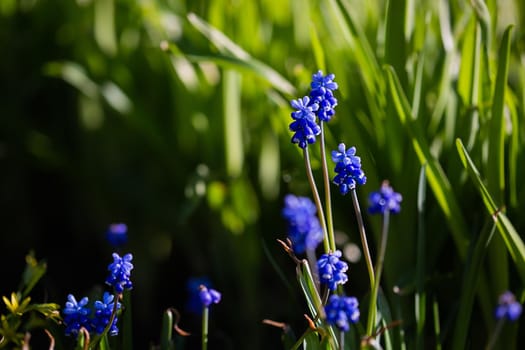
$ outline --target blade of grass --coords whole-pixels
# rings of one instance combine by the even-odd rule
[[[276,71],[267,65],[254,58],[231,40],[224,34],[193,13],[189,13],[187,17],[191,25],[207,38],[211,44],[215,46],[226,59],[231,59],[231,62],[242,63],[242,66],[248,68],[261,77],[269,82],[278,90],[290,95],[294,95],[296,90],[293,85]],[[210,55],[209,59],[216,56]],[[194,58],[199,56],[193,56]]]
[[[457,320],[455,326],[452,344],[452,349],[457,350],[463,350],[466,346],[466,341],[469,335],[470,322],[475,293],[478,288],[480,274],[485,256],[488,250],[489,243],[497,226],[493,222],[492,226],[486,225],[482,231],[476,243],[471,259],[468,259],[463,279]]]
[[[426,318],[426,300],[425,285],[426,273],[425,275],[426,265],[425,258],[426,254],[425,245],[426,245],[425,226],[425,218],[426,186],[426,178],[425,174],[427,165],[423,164],[420,173],[418,187],[417,207],[418,213],[418,225],[417,248],[416,275],[415,311],[416,329],[416,349],[424,349],[425,342],[424,334]]]
[[[432,156],[424,135],[417,121],[412,118],[411,113],[411,108],[401,86],[393,67],[386,65],[385,69],[390,96],[393,102],[399,118],[401,122],[405,127],[414,149],[421,163],[426,165],[427,179],[444,214],[450,227],[456,247],[461,258],[465,258],[468,243],[466,225],[460,211],[456,197],[446,176],[438,161]]]
[[[478,190],[486,207],[488,212],[492,217],[496,224],[498,229],[515,264],[516,268],[521,280],[525,282],[525,245],[512,224],[504,213],[496,205],[491,195],[484,184],[476,167],[460,139],[456,139],[456,144],[460,158],[469,175],[475,186]]]

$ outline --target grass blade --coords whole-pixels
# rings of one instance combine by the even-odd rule
[[[462,162],[475,186],[478,190],[486,207],[488,212],[496,223],[498,229],[514,262],[521,280],[525,282],[525,246],[522,240],[512,224],[504,213],[496,205],[492,197],[481,179],[479,172],[473,162],[460,139],[456,139],[456,143],[457,149]]]

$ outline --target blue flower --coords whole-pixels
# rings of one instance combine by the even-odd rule
[[[348,277],[345,272],[348,270],[348,264],[340,259],[342,255],[341,251],[338,250],[332,253],[324,254],[318,259],[317,265],[321,283],[327,284],[329,289],[332,291],[336,290],[338,284],[343,284],[348,281]]]
[[[95,312],[94,316],[92,320],[92,325],[94,332],[98,334],[102,334],[109,322],[115,306],[114,303],[114,295],[104,291],[102,301],[96,300],[94,306]],[[117,315],[115,315],[111,326],[108,333],[111,337],[117,335],[119,331],[117,325]],[[117,310],[121,309],[121,304],[117,301]]]
[[[333,90],[338,89],[338,84],[333,81],[335,74],[329,74],[324,77],[320,70],[313,75],[311,85],[310,83],[311,88],[310,97],[313,103],[317,103],[319,107],[316,114],[320,121],[329,122],[335,113],[334,109],[337,104],[337,99],[333,95]]]
[[[116,248],[124,246],[128,242],[127,229],[127,225],[123,223],[114,223],[108,226],[106,233],[106,239],[112,246]]]
[[[213,289],[209,289],[205,286],[201,284],[199,292],[199,295],[201,302],[204,307],[209,307],[212,303],[216,304],[220,302],[221,298],[221,294],[217,291]]]
[[[186,288],[188,295],[188,300],[186,305],[186,309],[191,313],[200,314],[202,311],[202,305],[200,297],[200,286],[203,285],[207,288],[211,288],[211,282],[209,278],[204,276],[205,277],[193,277],[189,279],[186,284]]]
[[[380,190],[370,193],[368,200],[369,202],[369,206],[368,211],[372,214],[377,214],[379,213],[384,214],[387,210],[391,213],[395,214],[399,213],[401,209],[400,204],[402,200],[402,195],[394,191],[392,187],[390,186],[388,181],[383,181]]]
[[[515,297],[510,291],[506,291],[500,295],[499,300],[499,304],[496,308],[495,312],[495,316],[497,320],[504,318],[508,319],[509,321],[513,321],[517,320],[520,316],[522,311],[522,305],[517,301]]]
[[[133,257],[129,253],[125,255],[121,258],[116,252],[112,254],[114,261],[108,267],[108,271],[110,271],[110,275],[106,278],[106,283],[114,288],[117,293],[122,293],[126,289],[132,289],[132,283],[130,279],[131,270],[132,270],[134,266],[131,262]]]
[[[302,254],[307,250],[315,250],[318,245],[323,239],[323,233],[317,216],[316,215],[317,210],[314,204],[308,197],[304,197],[287,194],[284,199],[285,206],[282,210],[282,215],[287,221],[287,225],[288,237],[291,241],[294,252],[298,254]]]
[[[321,130],[319,126],[316,122],[316,116],[314,112],[319,108],[319,105],[315,103],[311,105],[309,96],[304,96],[302,99],[292,100],[290,105],[296,110],[290,114],[294,120],[289,127],[291,131],[295,132],[291,139],[292,143],[297,143],[300,148],[306,148],[308,144],[313,144],[316,140],[316,135],[320,134]]]
[[[342,331],[348,331],[351,323],[355,323],[359,321],[360,314],[358,306],[359,306],[358,301],[355,297],[349,297],[341,296],[334,294],[329,298],[328,302],[325,307],[326,318],[326,322],[331,325],[334,325]]]
[[[356,156],[356,147],[350,147],[347,151],[344,143],[340,143],[337,150],[332,151],[332,160],[336,162],[335,171],[336,175],[333,180],[333,183],[339,186],[341,194],[345,195],[356,187],[356,185],[362,185],[366,183],[366,177],[361,168],[361,161],[360,157]]]
[[[82,327],[86,328],[89,332],[90,328],[89,318],[90,310],[86,306],[88,303],[88,298],[86,297],[83,298],[78,302],[72,294],[67,295],[67,301],[63,310],[64,317],[63,321],[66,327],[65,333],[67,336],[72,335],[77,335]]]

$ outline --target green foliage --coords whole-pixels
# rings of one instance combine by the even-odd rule
[[[132,321],[126,312],[128,335],[132,327],[136,349],[154,343],[170,349],[172,334],[165,326],[161,342],[157,338],[166,304],[183,310],[185,279],[192,275],[209,275],[227,297],[212,318],[230,346],[255,349],[275,348],[281,339],[279,331],[259,325],[264,318],[286,322],[283,344],[319,350],[328,347],[323,331],[304,326],[304,310],[317,314],[320,307],[304,265],[298,273],[275,241],[286,236],[279,214],[284,193],[309,193],[300,152],[289,142],[290,99],[305,91],[313,71],[334,72],[339,85],[337,114],[326,131],[326,148],[331,151],[342,140],[359,148],[368,183],[358,191],[362,198],[387,178],[404,197],[402,214],[392,219],[379,301],[392,315],[377,327],[385,331],[377,338],[386,349],[482,348],[494,327],[493,310],[499,294],[508,288],[525,301],[524,193],[525,131],[524,4],[520,1],[301,0],[225,1],[144,0],[84,0],[56,2],[0,0],[0,100],[0,138],[2,231],[1,246],[13,253],[29,245],[45,256],[58,256],[65,241],[69,249],[64,253],[91,261],[104,250],[101,238],[95,234],[117,217],[133,228],[131,247],[141,264],[136,290],[143,300],[135,303]],[[1,290],[6,308],[2,313],[2,340],[21,347],[26,331],[42,327],[42,320],[56,321],[57,304],[32,304],[29,294],[45,273],[53,274],[47,286],[55,298],[69,292],[58,280],[69,273],[67,259],[46,272],[46,265],[30,257],[17,292]],[[360,240],[348,199],[334,195],[332,207],[341,250]],[[348,291],[365,301],[370,290],[363,259],[350,267]],[[507,349],[523,347],[523,322],[507,326],[498,346]],[[381,223],[365,215],[373,252],[379,241]],[[321,178],[319,151],[311,152],[314,175]],[[71,283],[85,285],[87,276],[71,277]],[[4,271],[13,261],[6,254],[0,263]],[[281,283],[275,265],[288,281]]]

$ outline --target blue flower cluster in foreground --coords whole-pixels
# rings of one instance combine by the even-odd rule
[[[347,297],[334,294],[335,295],[331,295],[325,307],[326,317],[327,324],[334,325],[339,329],[345,332],[349,330],[349,326],[351,323],[355,323],[359,321],[360,313],[358,306],[359,306],[358,300],[354,297]]]
[[[109,324],[114,307],[114,295],[105,292],[102,299],[95,301],[93,308],[88,307],[88,297],[84,297],[78,302],[72,293],[68,295],[66,304],[63,310],[64,318],[64,323],[66,326],[65,334],[75,336],[79,333],[81,328],[85,328],[89,333],[102,334],[107,325]],[[115,314],[115,316],[109,330],[108,334],[112,336],[119,334],[117,324],[118,318]],[[121,304],[117,302],[116,310],[120,310]]]
[[[78,301],[73,294],[69,294],[63,311],[64,317],[64,323],[66,327],[65,334],[76,336],[83,327],[88,333],[102,334],[111,322],[107,333],[112,336],[117,335],[119,331],[117,325],[118,318],[117,316],[118,312],[121,308],[121,304],[117,301],[115,302],[115,296],[119,296],[124,290],[132,288],[132,283],[130,279],[131,270],[133,269],[132,258],[132,254],[127,254],[121,257],[116,253],[113,253],[113,262],[107,267],[110,273],[106,281],[106,283],[112,286],[115,294],[104,292],[101,300],[96,300],[93,305],[88,305],[89,299],[84,297]]]
[[[301,98],[292,100],[290,105],[296,110],[291,113],[293,121],[288,128],[295,133],[292,137],[292,143],[296,144],[303,149],[316,141],[316,136],[321,133],[321,128],[316,120],[328,122],[332,118],[335,113],[334,109],[337,104],[337,99],[333,96],[333,91],[337,89],[338,85],[333,80],[335,76],[331,74],[324,76],[320,70],[312,76],[311,89],[309,96],[305,96]]]
[[[283,200],[285,205],[282,211],[282,215],[287,221],[288,237],[291,241],[294,252],[298,254],[302,254],[307,250],[315,250],[318,245],[323,239],[323,235],[319,220],[316,214],[317,209],[314,203],[308,197],[296,196],[288,193]]]

